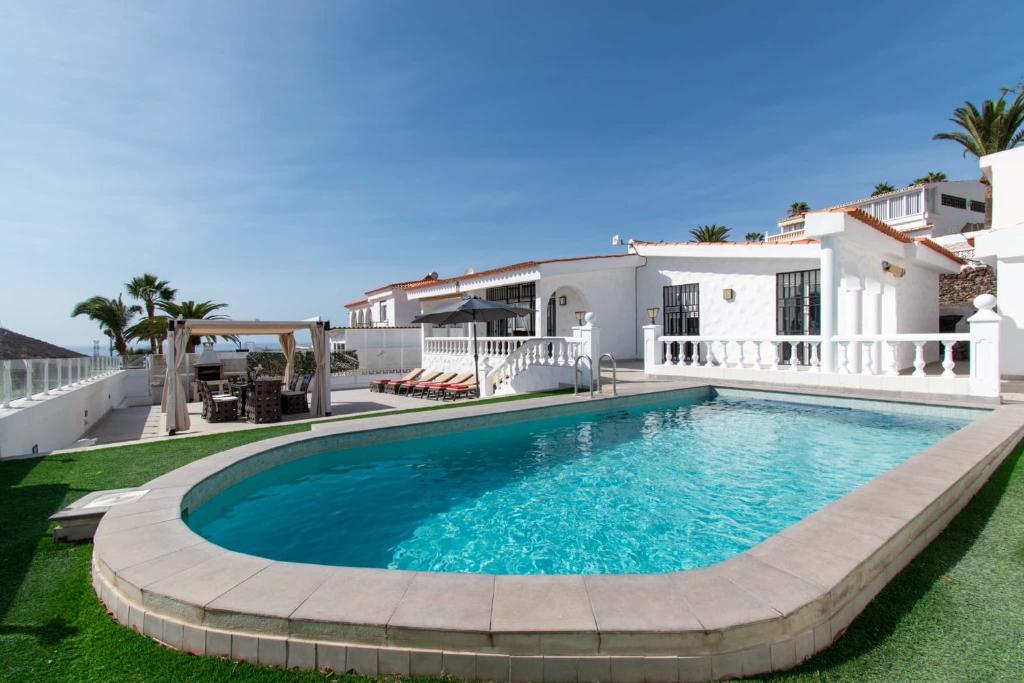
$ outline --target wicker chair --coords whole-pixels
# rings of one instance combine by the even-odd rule
[[[255,380],[248,390],[246,400],[246,416],[249,421],[257,423],[281,421],[281,383],[280,379],[265,380]]]
[[[309,385],[313,377],[310,373],[299,377],[294,377],[290,385],[293,389],[281,391],[281,410],[283,414],[291,414],[304,413],[309,411],[309,406],[307,400],[307,393]]]
[[[203,399],[203,416],[210,422],[234,421],[238,419],[239,398],[234,396],[219,394],[213,394],[208,383],[201,380],[198,384],[200,393]]]

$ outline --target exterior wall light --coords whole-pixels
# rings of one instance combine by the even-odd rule
[[[882,267],[883,271],[887,272],[897,278],[902,278],[906,273],[906,269],[886,261],[882,261]]]
[[[567,296],[563,295],[559,297],[558,302],[560,306],[565,306],[567,303]]]
[[[582,325],[585,315],[585,311],[575,311],[575,317],[577,321],[578,325]]]
[[[735,296],[734,290],[730,288],[725,288],[727,289],[723,289],[723,297],[725,301],[730,301],[734,300]]]
[[[647,310],[647,314],[650,320],[650,324],[652,325],[656,324],[656,319],[660,311],[659,307],[648,307]]]

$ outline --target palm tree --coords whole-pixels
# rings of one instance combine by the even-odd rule
[[[695,242],[722,242],[726,241],[729,234],[729,228],[715,224],[711,224],[691,229],[690,233]]]
[[[155,274],[145,273],[135,277],[125,285],[127,293],[133,298],[143,303],[148,318],[154,319],[157,300],[172,302],[178,290],[170,287],[168,281],[160,280]],[[166,327],[155,334],[145,335],[146,329],[140,329],[138,338],[150,340],[151,353],[157,353],[158,346],[166,335]]]
[[[789,216],[794,217],[801,215],[810,211],[810,207],[807,203],[802,201],[798,201],[790,205],[789,210]]]
[[[119,355],[127,355],[127,340],[133,338],[128,330],[131,320],[143,310],[137,305],[126,305],[120,295],[115,299],[110,299],[100,296],[94,296],[77,304],[73,310],[71,316],[85,315],[90,319],[98,323],[103,333],[111,339]]]
[[[1003,94],[997,101],[985,100],[980,111],[974,104],[968,101],[962,107],[958,107],[950,120],[964,130],[936,133],[932,139],[953,141],[963,146],[963,156],[970,154],[979,157],[1014,148],[1024,140],[1024,92],[1019,92],[1011,103],[1007,103],[1006,97],[1016,90],[1004,90]],[[985,186],[986,207],[985,216],[985,227],[991,229],[992,217],[992,195],[991,186],[983,175],[981,181]]]
[[[871,195],[872,196],[876,196],[882,194],[895,191],[897,189],[890,184],[886,182],[879,182],[875,187]]]
[[[748,232],[745,236],[745,241],[750,242],[763,242],[765,238],[765,234],[758,232]]]
[[[947,181],[947,175],[943,172],[929,172],[927,175],[917,179],[912,182],[911,185],[915,185]]]
[[[180,302],[164,301],[157,302],[156,306],[168,314],[167,318],[161,316],[165,331],[168,318],[201,319],[211,320],[228,319],[228,316],[213,312],[228,307],[223,303],[215,303],[211,301],[197,302],[190,300]],[[200,336],[190,336],[187,347],[187,352],[192,353],[201,340]],[[238,338],[233,335],[225,335],[220,338],[238,343]],[[217,335],[207,335],[207,340],[217,341]]]

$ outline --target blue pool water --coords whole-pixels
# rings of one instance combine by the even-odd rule
[[[682,399],[323,453],[272,468],[221,492],[189,515],[188,525],[208,540],[234,550],[280,560],[350,566],[503,574],[656,573],[707,566],[736,555],[835,500],[966,424],[966,420],[916,416],[763,400],[720,398]]]

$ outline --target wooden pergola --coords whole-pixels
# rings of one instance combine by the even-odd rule
[[[308,329],[311,337],[316,370],[311,388],[310,411],[314,417],[330,415],[330,345],[328,337],[329,321],[264,321],[214,320],[177,318],[168,322],[168,336],[170,356],[167,368],[161,409],[167,414],[166,427],[169,435],[191,427],[187,409],[185,387],[180,374],[185,365],[188,343],[191,336],[262,335],[277,335],[286,360],[285,383],[292,372],[295,346],[294,332]]]

